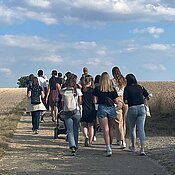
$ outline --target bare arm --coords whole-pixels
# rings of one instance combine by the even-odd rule
[[[96,104],[98,99],[98,97],[96,96],[94,96],[94,104]]]
[[[31,97],[31,91],[28,91],[27,93],[27,97]]]
[[[44,92],[42,90],[41,92],[41,98],[43,99],[45,96]]]
[[[81,105],[82,105],[82,96],[78,96],[78,104]]]
[[[115,104],[117,104],[116,109],[117,110],[123,109],[122,108],[124,104],[122,100],[121,101],[120,97],[118,97],[114,99]]]

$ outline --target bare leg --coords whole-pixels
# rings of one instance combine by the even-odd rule
[[[93,123],[88,123],[88,127],[89,135],[89,143],[91,144],[93,140],[94,134],[94,130]]]

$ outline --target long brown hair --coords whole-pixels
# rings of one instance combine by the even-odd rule
[[[92,77],[90,76],[86,76],[84,79],[82,86],[82,90],[83,92],[87,91],[87,87],[95,88],[94,87],[94,82]]]
[[[39,86],[38,78],[37,77],[33,77],[33,86]]]
[[[120,69],[117,67],[113,67],[112,72],[114,79],[116,84],[118,85],[119,89],[121,89],[126,86],[126,80],[122,74],[121,73]]]
[[[71,75],[67,77],[64,87],[73,87],[75,95],[77,95],[77,91],[76,80],[75,75],[71,74]]]
[[[100,80],[100,91],[105,92],[109,92],[114,91],[114,89],[111,81],[108,73],[107,72],[103,72],[101,75]]]

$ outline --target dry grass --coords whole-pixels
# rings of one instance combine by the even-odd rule
[[[174,126],[175,120],[174,116],[175,112],[175,93],[174,89],[175,85],[175,82],[141,82],[141,83],[148,91],[148,92],[153,94],[153,97],[150,99],[149,104],[151,110],[152,116],[151,118],[147,118],[146,128],[150,135],[151,134],[166,135],[170,135],[174,136],[175,134],[175,124]]]
[[[0,88],[0,158],[3,154],[5,149],[8,148],[8,144],[10,141],[16,128],[21,116],[25,110],[26,105],[26,101],[25,95],[26,93],[26,89],[10,88]]]

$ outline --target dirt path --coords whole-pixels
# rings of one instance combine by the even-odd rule
[[[92,147],[87,148],[83,147],[82,138],[80,138],[80,147],[78,151],[76,156],[70,156],[70,152],[68,148],[67,143],[64,138],[53,140],[53,131],[54,125],[49,117],[45,117],[45,123],[42,123],[40,131],[38,135],[34,135],[31,130],[31,116],[23,116],[19,124],[12,143],[11,142],[10,147],[3,159],[0,162],[0,175],[50,175],[48,174],[57,175],[55,174],[63,175],[72,175],[76,174],[87,175],[91,174],[98,175],[111,175],[115,174],[122,175],[168,175],[165,169],[159,165],[154,161],[147,157],[142,157],[137,154],[130,153],[127,149],[123,150],[117,149],[116,145],[113,146],[113,153],[112,157],[105,157],[105,149],[104,142],[99,132],[97,136],[97,140]]]

